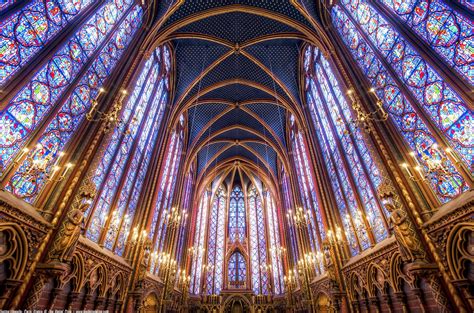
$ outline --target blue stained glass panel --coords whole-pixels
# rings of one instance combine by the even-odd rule
[[[212,201],[208,234],[207,259],[205,278],[205,282],[204,282],[206,294],[219,294],[223,286],[223,272],[224,250],[224,242],[226,241],[221,239],[225,236],[225,222],[226,199],[225,190],[223,187],[219,187]]]
[[[415,98],[420,106],[449,140],[452,146],[458,153],[469,169],[474,173],[474,137],[470,134],[474,133],[474,113],[468,106],[445,81],[385,19],[370,5],[364,0],[358,1],[357,3],[344,0],[345,7],[376,48],[390,65]],[[427,13],[427,17],[432,18],[441,11]],[[471,65],[474,57],[470,54]],[[440,4],[435,0],[432,5]],[[472,26],[469,32],[473,32]]]
[[[244,256],[239,252],[234,252],[229,259],[228,270],[228,278],[230,285],[236,288],[242,288],[245,286],[246,274],[246,264]]]
[[[474,85],[474,76],[472,64],[474,63],[474,56],[471,51],[474,49],[474,23],[470,20],[451,8],[443,0],[412,0],[408,1],[394,0],[383,0],[382,2],[428,44],[450,65],[470,83]]]
[[[125,48],[124,48],[115,50],[115,54],[110,55],[111,60],[105,74],[99,75],[97,70],[98,66],[101,62],[99,57],[94,61],[88,70],[83,76],[72,93],[62,106],[46,128],[43,135],[40,136],[38,142],[47,153],[51,156],[49,160],[51,165],[58,157],[57,153],[63,149],[84,118],[87,111],[90,107],[92,99],[99,93],[99,88],[105,81],[119,60]],[[5,188],[28,202],[33,202],[39,192],[45,184],[44,177],[39,176],[34,183],[31,177],[24,177],[22,174],[28,165],[28,161],[24,161]],[[100,55],[108,54],[110,50],[108,47],[115,44],[116,39],[119,35],[124,36],[123,40],[127,45],[132,39],[141,22],[142,11],[140,7],[136,6],[129,14],[121,25],[129,29],[129,33],[116,32],[106,46],[101,50]]]
[[[99,26],[103,26],[102,32],[110,33],[114,28],[116,20],[111,24],[102,21],[108,10],[116,10],[119,17],[129,8],[130,4],[117,8],[118,2],[109,1],[100,7],[85,24],[81,26],[77,33],[65,43],[25,86],[17,94],[0,114],[0,129],[8,136],[2,136],[0,143],[0,168],[8,166],[12,161],[15,154],[19,152],[35,128],[52,109],[56,105],[61,96],[74,81],[74,79],[90,57],[107,37],[102,35],[93,43],[94,50],[85,50],[80,41],[80,34],[95,32],[99,32]],[[141,14],[141,8],[136,7],[134,15]],[[138,26],[134,24],[130,29],[135,30]]]
[[[50,40],[88,8],[93,1],[92,0],[66,1],[44,0],[34,0],[21,9],[4,20],[0,22],[0,86],[3,86],[12,76],[15,73],[25,66]],[[4,0],[0,5],[0,9],[8,4]]]
[[[228,231],[230,240],[233,242],[238,241],[243,242],[246,236],[246,221],[245,212],[244,195],[240,187],[236,186],[233,190],[230,197],[229,212],[229,220]]]
[[[444,152],[437,150],[433,146],[436,141],[424,123],[419,117],[409,101],[403,94],[400,89],[387,70],[344,11],[337,4],[332,11],[333,21],[343,40],[351,53],[365,74],[369,81],[377,90],[377,94],[380,98],[390,117],[399,130],[406,142],[415,153],[418,161],[426,168],[426,163],[423,156],[428,156],[433,159],[440,159],[445,156]],[[464,191],[468,190],[467,184],[449,159],[444,164],[449,174],[449,179],[436,175],[431,175],[429,183],[438,198],[442,203],[447,202],[456,197]]]
[[[191,277],[190,292],[196,295],[200,293],[200,289],[202,273],[206,239],[205,234],[207,233],[208,209],[209,205],[208,192],[205,190],[204,195],[201,199],[198,211],[196,228],[195,229],[194,248],[193,261],[191,271]]]

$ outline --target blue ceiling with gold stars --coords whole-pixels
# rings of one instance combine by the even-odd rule
[[[215,0],[211,1],[197,0],[179,2],[174,11],[161,26],[161,32],[167,35],[165,40],[173,46],[176,68],[174,105],[182,109],[188,120],[188,154],[195,159],[197,171],[201,173],[224,162],[231,162],[237,158],[245,160],[275,176],[280,162],[287,150],[287,122],[292,107],[301,106],[299,67],[300,54],[308,32],[312,27],[310,19],[300,9],[313,6],[310,1],[258,0]],[[314,8],[308,8],[305,13],[314,12]]]

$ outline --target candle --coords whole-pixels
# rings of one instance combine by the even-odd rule
[[[415,152],[411,151],[413,152],[410,152],[409,154],[414,160],[417,165],[421,165],[420,164],[417,157]]]
[[[456,161],[456,158],[454,153],[452,149],[450,148],[446,148],[445,151],[448,155],[451,158]]]
[[[53,166],[51,176],[52,178],[59,169],[59,166]]]
[[[408,165],[407,163],[403,163],[402,166],[407,172],[410,179],[412,179],[414,177],[410,170]]]
[[[68,163],[67,163],[63,173],[61,176],[63,179],[66,175],[66,174],[73,165],[74,164]]]
[[[122,94],[120,100],[120,102],[123,101],[127,94],[127,90],[123,89],[125,90],[122,90]]]
[[[419,174],[421,176],[423,176],[423,174],[421,166],[416,166],[415,169]]]
[[[56,165],[54,166],[58,165],[61,159],[65,154],[64,152],[60,152],[58,155],[58,159],[57,157],[56,161],[54,165]]]

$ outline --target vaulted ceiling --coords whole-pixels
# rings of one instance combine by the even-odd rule
[[[305,42],[322,45],[322,40],[315,28],[317,24],[314,13],[317,7],[312,1],[270,0],[185,0],[175,5],[160,25],[150,45],[171,42],[175,53],[175,91],[173,107],[175,118],[185,112],[188,120],[188,163],[195,162],[199,177],[204,177],[211,169],[227,164],[237,164],[247,166],[247,170],[257,169],[275,181],[278,166],[288,164],[287,149],[287,123],[289,113],[301,118],[301,98],[299,68],[300,53]]]

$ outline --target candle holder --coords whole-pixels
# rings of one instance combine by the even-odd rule
[[[120,116],[121,111],[123,106],[123,102],[128,93],[126,90],[122,90],[119,98],[114,104],[109,112],[100,111],[98,108],[98,98],[106,91],[101,87],[98,94],[95,99],[92,100],[92,105],[90,109],[86,114],[86,119],[91,122],[103,122],[104,124],[103,132],[106,133],[110,132],[113,128],[126,128],[128,129],[124,132],[121,133],[125,135],[131,134],[129,128]],[[136,124],[138,118],[133,117],[130,123],[132,125]]]
[[[430,180],[434,177],[449,178],[453,175],[450,169],[448,156],[455,161],[456,165],[458,162],[451,148],[445,148],[444,151],[435,143],[422,154],[421,156],[412,151],[409,154],[416,166],[412,167],[407,163],[402,163],[401,166],[407,174],[410,180],[417,182],[425,182]]]
[[[38,143],[33,151],[31,153],[29,148],[23,148],[21,153],[13,164],[18,165],[25,155],[27,155],[24,162],[25,166],[21,174],[25,179],[35,181],[41,177],[47,182],[59,182],[65,179],[67,173],[74,165],[71,163],[66,163],[64,167],[59,166],[61,160],[65,154],[64,152],[52,153],[48,150],[44,148],[42,144]],[[55,158],[56,159],[53,164],[51,164]]]
[[[347,90],[347,94],[353,104],[351,104],[355,117],[346,123],[343,119],[343,117],[340,117],[335,121],[339,124],[347,124],[344,131],[345,134],[351,134],[351,124],[357,128],[361,128],[368,132],[371,132],[370,124],[373,122],[385,122],[388,118],[388,114],[383,107],[383,103],[381,99],[377,96],[376,91],[373,87],[368,91],[375,96],[376,100],[376,108],[374,111],[366,113],[363,109],[360,101],[356,98],[352,89]]]

